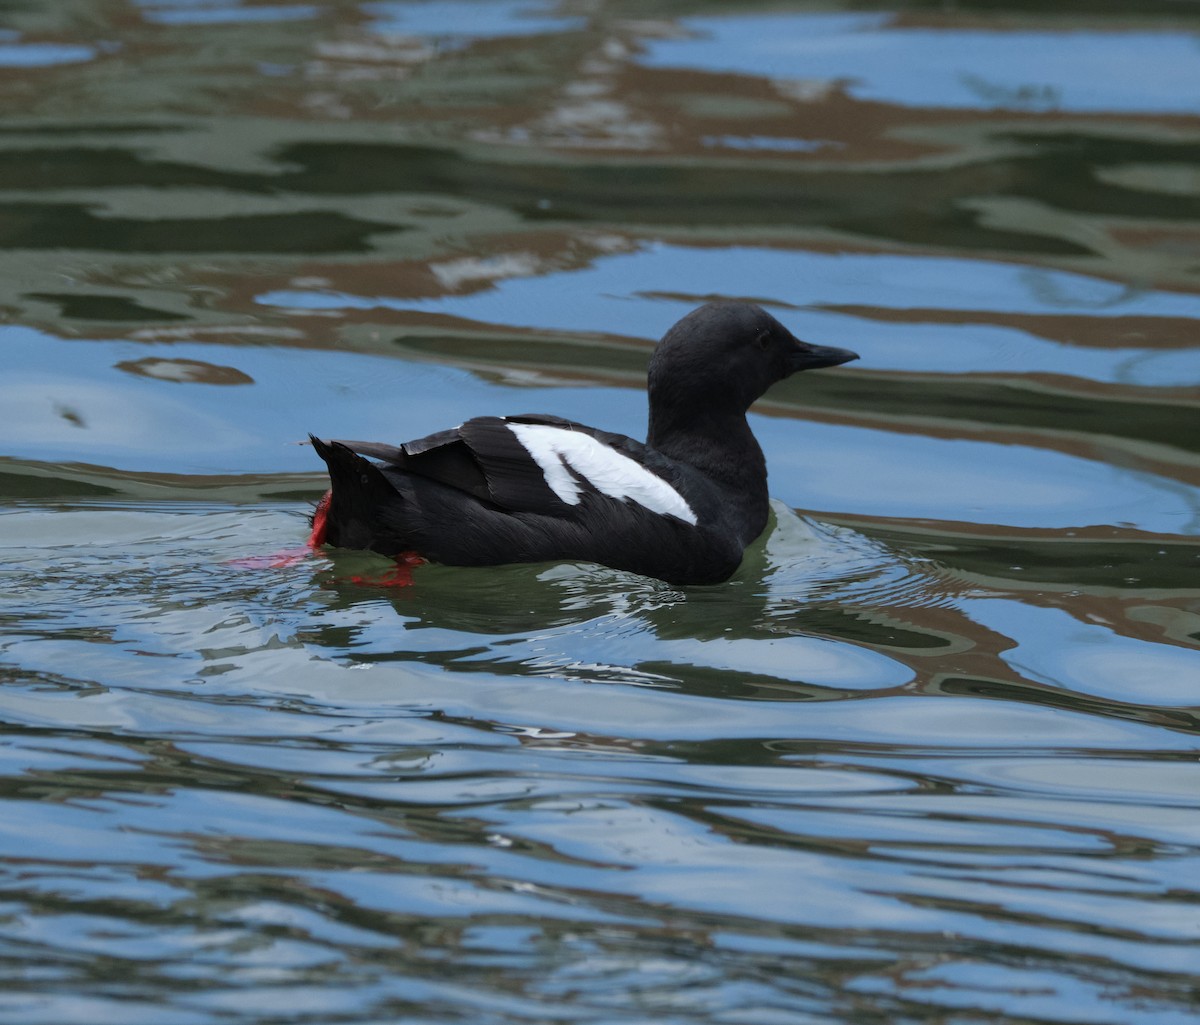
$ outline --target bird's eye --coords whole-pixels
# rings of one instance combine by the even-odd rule
[[[770,336],[769,331],[764,330],[755,338],[755,345],[761,350],[765,351],[768,347]]]

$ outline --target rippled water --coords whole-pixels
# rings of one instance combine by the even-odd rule
[[[0,985],[0,1022],[29,1025],[405,1022],[906,1023],[1192,1023],[1200,1005],[1200,19],[1191,4],[933,5],[625,4],[622,0],[272,3],[268,0],[85,0],[6,5],[0,40]],[[401,440],[480,414],[544,410],[639,436],[645,428],[644,365],[652,342],[684,312],[713,295],[760,300],[806,340],[855,348],[861,362],[787,381],[760,403],[752,421],[770,463],[774,521],[729,584],[684,590],[594,566],[418,567],[411,587],[379,587],[389,563],[361,552],[278,558],[301,543],[322,481],[306,432]]]

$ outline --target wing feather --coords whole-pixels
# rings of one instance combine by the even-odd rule
[[[494,417],[481,417],[469,421],[460,428],[463,439],[486,478],[492,501],[506,509],[555,514],[563,514],[569,507],[548,484],[546,473],[513,431],[506,419]]]
[[[632,439],[543,413],[508,417],[477,417],[453,428],[395,446],[384,443],[348,441],[339,443],[359,454],[382,462],[385,474],[391,471],[435,480],[506,510],[563,515],[579,502],[584,485],[609,496],[629,499],[653,508],[661,503],[645,498],[645,484],[667,495],[667,505],[659,510],[695,522],[688,505],[676,495],[679,505],[671,505],[675,489],[669,480],[654,473],[654,454]],[[576,447],[570,440],[537,445],[538,431],[531,437],[526,427],[550,430],[548,440],[560,431],[587,436],[578,441],[592,440],[639,464],[642,491],[628,489],[625,478],[607,476],[613,468],[598,462],[564,459],[561,453]]]

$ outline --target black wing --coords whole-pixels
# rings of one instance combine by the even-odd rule
[[[478,417],[459,426],[396,446],[373,442],[341,441],[342,445],[356,453],[382,461],[384,472],[399,471],[439,482],[508,510],[563,514],[570,507],[548,486],[543,470],[509,427],[510,423],[539,424],[585,433],[640,461],[645,446],[626,437],[597,430],[562,418],[537,413],[510,417]]]

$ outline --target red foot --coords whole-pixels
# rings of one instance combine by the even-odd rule
[[[239,558],[227,560],[226,564],[239,568],[258,569],[285,568],[299,563],[312,552],[324,544],[327,532],[327,520],[332,491],[327,491],[317,504],[313,516],[312,529],[305,548],[286,549],[265,555]]]
[[[284,568],[297,564],[312,554],[308,546],[301,548],[286,549],[265,555],[244,557],[227,560],[225,564],[244,569],[261,569]]]
[[[404,552],[395,556],[396,565],[378,577],[372,577],[356,575],[349,578],[349,582],[366,586],[387,587],[405,587],[410,586],[414,583],[412,573],[413,567],[426,563],[425,559],[414,552]]]
[[[287,568],[300,562],[325,543],[327,535],[328,514],[332,493],[331,489],[323,495],[314,510],[311,533],[305,547],[281,550],[267,555],[246,557],[228,560],[226,564],[245,569]],[[413,585],[412,568],[427,561],[415,552],[401,552],[395,558],[396,566],[377,577],[357,575],[348,578],[351,583],[367,586],[386,587],[405,587]]]
[[[327,523],[328,511],[332,496],[332,490],[328,490],[319,501],[314,511],[311,534],[307,543],[308,547],[315,550],[324,544],[327,532]]]

